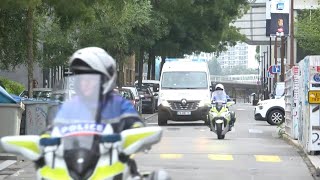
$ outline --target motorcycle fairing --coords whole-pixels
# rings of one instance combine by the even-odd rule
[[[160,141],[162,134],[162,129],[159,127],[143,127],[139,128],[131,129],[121,132],[121,134],[123,141],[123,151],[126,155],[130,155],[142,150],[144,149],[142,148],[148,149],[146,148],[152,147],[150,146],[157,143]]]
[[[1,144],[5,151],[25,156],[28,159],[34,161],[38,160],[41,156],[41,150],[39,146],[39,143],[40,137],[36,135],[26,135],[24,136],[8,136],[1,138]]]

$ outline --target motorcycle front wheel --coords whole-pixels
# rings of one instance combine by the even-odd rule
[[[218,139],[224,139],[225,137],[225,135],[222,135],[222,123],[217,123],[216,126],[216,131]]]

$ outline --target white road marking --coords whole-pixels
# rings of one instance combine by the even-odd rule
[[[8,167],[14,164],[15,163],[17,162],[14,160],[7,160],[3,162],[0,164],[0,171],[7,168]]]
[[[263,131],[258,129],[249,129],[249,133],[261,133],[259,134],[263,133]]]

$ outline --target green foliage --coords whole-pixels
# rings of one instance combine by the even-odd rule
[[[260,46],[256,46],[256,51],[255,58],[259,63],[260,59]]]
[[[240,34],[238,29],[230,25],[236,19],[245,13],[247,9],[247,0],[224,0],[223,3],[216,1],[200,0],[196,1],[192,0],[80,0],[16,0],[0,0],[0,47],[3,53],[0,54],[0,66],[6,69],[24,63],[29,65],[31,70],[31,61],[38,61],[45,67],[51,67],[65,65],[70,55],[77,49],[89,46],[98,46],[105,49],[121,63],[126,55],[130,55],[142,49],[146,51],[154,52],[156,56],[169,56],[174,57],[201,51],[208,52],[223,51],[227,45],[235,45],[236,42],[244,40],[244,36]],[[33,26],[33,40],[31,44],[26,37],[28,32],[26,10],[32,10]],[[29,48],[33,49],[33,58]],[[27,51],[30,56],[27,62]],[[213,71],[218,73],[219,69]],[[30,47],[33,42],[33,47]]]
[[[311,54],[319,54],[320,52],[320,9],[317,9],[313,10],[303,10],[298,13],[297,22],[295,22],[296,24],[295,29],[296,27],[296,31],[295,35],[300,46],[306,51]]]
[[[18,65],[22,63],[26,60],[26,50],[27,46],[26,41],[26,31],[25,10],[19,10],[1,9],[0,7],[0,47],[1,51],[0,56],[0,67],[3,69],[8,69],[13,68]]]
[[[12,94],[19,95],[25,88],[22,84],[2,77],[0,77],[0,84],[3,85],[6,90],[9,94]]]
[[[222,75],[222,71],[220,63],[218,62],[216,58],[211,59],[213,60],[208,61],[208,65],[209,69],[211,75]]]
[[[158,1],[159,7],[157,10],[161,13],[168,19],[169,31],[168,35],[162,37],[161,39],[157,41],[154,47],[157,53],[155,54],[162,56],[174,56],[178,57],[184,54],[190,54],[193,52],[201,51],[206,52],[212,52],[222,50],[224,46],[226,46],[230,40],[232,45],[233,43],[245,39],[240,34],[236,28],[229,25],[229,24],[244,13],[247,1],[243,0],[226,0],[222,3],[217,1],[208,1],[202,0],[198,1],[188,0],[164,0]]]

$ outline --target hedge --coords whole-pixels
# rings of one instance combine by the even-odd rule
[[[25,89],[24,85],[22,85],[22,84],[15,81],[10,80],[3,77],[0,77],[0,84],[9,94],[13,94],[18,95]]]

